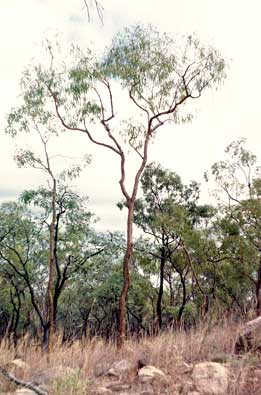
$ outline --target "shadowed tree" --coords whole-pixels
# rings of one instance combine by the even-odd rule
[[[85,53],[74,47],[71,52],[72,57],[58,66],[51,43],[47,48],[50,58],[49,64],[30,67],[24,72],[22,86],[23,105],[11,113],[8,120],[9,126],[15,123],[23,129],[29,127],[27,119],[32,113],[37,123],[60,123],[65,130],[84,133],[91,143],[109,150],[119,158],[120,174],[120,187],[128,209],[126,250],[123,265],[123,286],[119,303],[120,316],[118,345],[122,345],[125,337],[125,320],[126,302],[130,281],[130,266],[133,249],[133,224],[134,206],[137,196],[140,178],[147,163],[149,145],[161,127],[167,124],[190,121],[193,115],[184,104],[199,98],[205,90],[221,83],[225,76],[225,61],[215,49],[202,45],[196,37],[192,36],[174,38],[166,33],[162,34],[152,27],[133,26],[116,35],[110,46],[99,59],[89,50]],[[136,158],[136,171],[130,187],[126,185],[126,172],[127,154],[130,150]],[[128,110],[132,113],[130,118],[121,106],[123,96],[128,102]],[[119,86],[123,90],[119,96]]]
[[[183,300],[178,319],[180,321],[183,310],[187,301],[187,295],[185,282],[185,278],[189,271],[188,263],[179,264],[180,259],[175,258],[182,246],[182,241],[186,238],[187,234],[192,232],[193,224],[195,220],[197,205],[197,201],[199,197],[199,186],[196,182],[192,182],[188,185],[184,185],[179,176],[175,173],[165,169],[155,163],[151,163],[146,168],[141,179],[141,184],[143,193],[143,197],[136,200],[134,214],[134,221],[137,226],[142,229],[144,233],[150,237],[151,243],[148,253],[159,262],[159,284],[156,313],[157,311],[157,325],[160,330],[162,327],[162,301],[164,289],[164,282],[166,278],[166,270],[167,266],[171,266],[173,270],[179,274],[183,288]],[[117,204],[121,209],[124,204]]]
[[[8,228],[9,224],[13,224],[12,232],[0,243],[0,274],[12,281],[14,292],[16,288],[21,291],[26,288],[28,296],[26,302],[31,304],[35,313],[40,324],[41,331],[43,335],[43,346],[48,345],[50,326],[50,310],[46,300],[48,300],[49,276],[48,270],[49,228],[49,220],[52,209],[50,202],[52,201],[52,191],[44,188],[25,191],[22,195],[19,203],[10,203],[2,204],[0,208],[1,229]],[[103,252],[105,247],[103,240],[97,236],[90,228],[92,214],[86,210],[86,198],[81,198],[69,189],[64,189],[60,186],[57,191],[56,198],[56,217],[54,229],[54,250],[55,262],[52,295],[52,317],[54,330],[57,326],[59,309],[59,302],[64,291],[87,265],[94,265],[93,258]],[[35,206],[29,210],[29,203]],[[17,291],[14,299],[18,298]]]
[[[231,143],[226,149],[227,159],[216,163],[211,168],[214,179],[219,188],[217,192],[217,196],[220,200],[220,208],[224,215],[221,225],[223,229],[224,236],[222,247],[224,251],[235,257],[234,264],[237,265],[237,271],[241,276],[245,277],[245,281],[249,281],[254,285],[255,293],[255,308],[257,315],[261,315],[261,206],[261,176],[260,167],[257,163],[257,157],[245,147],[246,139],[240,139]],[[226,205],[224,202],[224,197],[226,200]]]
[[[56,131],[47,124],[43,126],[38,124],[33,113],[27,114],[30,127],[26,129],[21,128],[19,131],[15,128],[9,127],[8,132],[13,138],[19,133],[23,131],[29,132],[30,131],[38,137],[42,148],[42,153],[38,155],[30,149],[26,149],[20,148],[16,153],[14,158],[19,167],[31,167],[41,171],[48,175],[49,190],[50,194],[43,188],[38,191],[38,194],[31,191],[28,194],[24,193],[25,200],[30,201],[30,197],[34,199],[37,195],[36,206],[44,208],[48,214],[45,219],[48,224],[49,234],[49,270],[47,294],[48,319],[45,333],[46,337],[44,341],[49,352],[52,344],[55,327],[55,284],[55,271],[59,276],[59,266],[57,262],[57,252],[58,234],[60,217],[66,211],[65,207],[69,197],[72,198],[73,194],[71,191],[67,191],[67,181],[77,177],[82,169],[80,165],[74,165],[71,169],[65,170],[59,173],[55,170],[54,157],[50,155],[48,145],[52,136],[57,135]],[[86,156],[84,165],[90,162],[90,158]],[[57,189],[59,188],[60,196],[57,196]],[[49,198],[51,195],[51,201]],[[49,203],[49,209],[47,206]]]

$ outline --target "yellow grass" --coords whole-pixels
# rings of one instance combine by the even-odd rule
[[[77,369],[84,380],[91,380],[94,376],[98,364],[110,365],[115,361],[126,359],[134,364],[140,359],[145,357],[148,364],[158,367],[170,378],[170,382],[175,383],[175,388],[185,380],[186,363],[192,366],[199,361],[215,361],[229,364],[235,384],[231,388],[231,394],[241,394],[240,389],[245,383],[248,366],[246,359],[233,356],[233,347],[240,324],[228,320],[220,322],[206,322],[187,332],[183,330],[177,331],[169,331],[153,337],[145,337],[138,339],[130,339],[126,341],[122,349],[118,350],[115,344],[106,342],[100,338],[86,339],[82,341],[76,340],[70,345],[62,345],[61,338],[57,337],[55,346],[48,362],[46,354],[42,352],[41,348],[31,343],[27,337],[20,341],[16,349],[9,347],[7,341],[2,341],[0,345],[0,365],[4,366],[13,359],[19,357],[29,364],[32,371],[37,372],[52,367],[62,366]]]

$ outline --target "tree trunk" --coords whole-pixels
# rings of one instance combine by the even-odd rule
[[[48,314],[49,330],[47,344],[47,349],[50,354],[52,348],[54,335],[54,311],[53,290],[54,286],[55,266],[55,232],[56,210],[56,181],[57,180],[53,179],[52,202],[52,220],[50,226],[50,242],[49,265],[49,277],[47,294],[48,298]]]
[[[162,327],[162,301],[164,286],[164,276],[165,260],[166,262],[164,255],[164,247],[163,247],[161,252],[160,267],[160,280],[159,291],[157,301],[157,317],[158,329],[161,329]]]
[[[256,284],[256,312],[257,316],[260,316],[261,314],[261,251],[259,251],[259,263],[257,279]]]
[[[49,338],[49,326],[47,323],[43,328],[42,347],[45,352],[47,348],[48,350]]]
[[[169,300],[170,306],[174,307],[175,299],[175,295],[172,282],[172,277],[170,272],[168,282],[169,286],[170,298]]]
[[[124,342],[126,334],[126,304],[130,282],[130,268],[131,260],[133,249],[133,219],[134,205],[134,201],[130,201],[128,208],[127,231],[127,242],[126,251],[124,256],[123,269],[123,286],[120,297],[119,304],[119,327],[118,346],[121,347]]]
[[[178,322],[179,327],[181,323],[181,320],[187,301],[186,282],[185,279],[181,273],[179,273],[182,286],[182,303],[179,309],[177,320]]]

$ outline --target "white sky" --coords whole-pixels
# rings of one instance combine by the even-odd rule
[[[250,148],[259,156],[261,141],[261,116],[260,103],[261,81],[260,73],[261,67],[261,25],[260,21],[261,9],[261,0],[160,0],[102,0],[104,8],[104,26],[93,14],[93,22],[88,24],[87,14],[83,7],[83,0],[0,0],[0,51],[1,55],[0,68],[0,127],[1,133],[0,156],[0,201],[16,198],[23,189],[32,187],[44,182],[44,178],[35,170],[17,169],[12,159],[16,142],[4,134],[5,115],[16,102],[16,98],[19,94],[19,80],[23,69],[33,57],[37,59],[40,44],[46,36],[51,37],[57,32],[62,34],[63,40],[77,42],[83,49],[87,47],[90,40],[101,48],[121,27],[138,22],[149,22],[166,31],[187,33],[196,32],[202,40],[216,47],[230,62],[227,79],[218,92],[214,91],[207,93],[197,104],[197,118],[190,124],[178,127],[174,125],[170,128],[162,129],[150,151],[150,160],[155,160],[179,174],[186,183],[192,179],[203,183],[203,173],[216,161],[222,159],[225,146],[238,137],[247,137]],[[115,205],[121,198],[118,182],[119,176],[118,163],[112,154],[98,148],[92,148],[84,136],[67,136],[60,140],[57,153],[62,145],[74,155],[85,152],[93,154],[93,163],[83,174],[77,184],[82,192],[89,196],[91,209],[101,218],[98,228],[104,230],[123,229],[124,218]],[[207,198],[206,187],[203,195]]]

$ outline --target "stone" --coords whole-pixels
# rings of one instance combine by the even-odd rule
[[[21,359],[15,359],[13,360],[6,365],[9,367],[11,367],[23,369],[25,371],[29,370],[30,368],[30,366]]]
[[[246,323],[245,325],[239,333],[239,334],[235,343],[234,350],[235,354],[238,354],[250,351],[260,351],[261,349],[261,317],[259,317]]]
[[[192,373],[192,377],[194,388],[194,392],[198,392],[202,395],[227,395],[229,382],[229,373],[228,369],[223,366],[222,364],[214,362],[201,362],[203,363],[196,364],[194,368]]]
[[[113,363],[107,373],[108,376],[120,377],[124,374],[128,373],[134,370],[135,369],[135,365],[134,365],[130,362],[128,360],[122,359],[124,360],[117,361]]]
[[[145,366],[138,371],[138,376],[139,382],[146,383],[151,381],[155,379],[156,378],[165,380],[167,379],[164,373],[159,369],[153,366],[148,365],[146,366]]]

